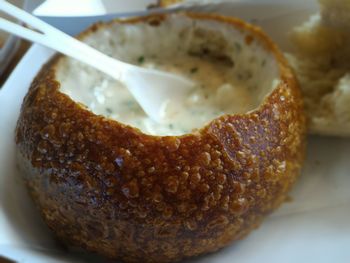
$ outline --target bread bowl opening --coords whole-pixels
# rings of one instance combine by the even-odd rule
[[[279,68],[274,55],[250,32],[237,25],[212,19],[204,19],[191,17],[184,14],[174,14],[131,23],[124,23],[114,22],[87,34],[83,37],[83,41],[105,53],[120,60],[144,67],[158,69],[185,76],[196,82],[196,86],[188,95],[187,99],[180,105],[173,105],[170,101],[165,108],[165,120],[162,124],[154,122],[146,115],[125,87],[121,84],[100,72],[75,60],[65,57],[60,60],[56,69],[56,78],[61,83],[60,91],[68,95],[74,100],[83,104],[94,113],[108,117],[137,128],[147,134],[164,136],[185,134],[202,127],[209,122],[222,115],[229,114],[243,114],[255,109],[261,104],[263,100],[279,83]]]

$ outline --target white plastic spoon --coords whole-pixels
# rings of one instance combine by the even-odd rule
[[[108,56],[80,41],[64,33],[41,20],[3,0],[0,0],[0,10],[26,24],[41,32],[37,32],[0,17],[0,29],[28,40],[46,46],[89,65],[107,74],[125,85],[148,116],[149,116],[155,121],[162,122],[162,109],[164,104],[172,100],[176,106],[179,102],[183,101],[188,92],[193,85],[191,81],[179,76],[152,69],[147,69],[123,62]]]

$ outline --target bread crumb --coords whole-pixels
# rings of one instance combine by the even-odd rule
[[[296,27],[291,33],[291,40],[295,48],[294,54],[286,54],[288,59],[296,73],[300,83],[304,97],[306,111],[308,116],[310,132],[317,134],[343,136],[350,136],[350,109],[348,106],[350,102],[350,38],[347,27],[350,27],[350,11],[347,11],[346,16],[344,12],[338,10],[350,10],[350,0],[320,0],[322,13],[311,16],[310,19],[300,26]]]

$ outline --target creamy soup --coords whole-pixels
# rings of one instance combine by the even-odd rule
[[[88,37],[87,42],[110,55],[131,63],[147,68],[154,68],[184,76],[192,80],[196,84],[182,103],[175,105],[171,101],[165,104],[163,111],[163,122],[158,123],[149,118],[122,84],[106,76],[71,59],[62,60],[57,75],[61,83],[61,90],[76,100],[82,103],[95,113],[103,115],[138,128],[146,133],[154,135],[178,135],[185,134],[202,127],[215,118],[225,114],[245,113],[256,108],[277,83],[275,77],[277,70],[269,54],[257,45],[246,46],[240,32],[235,31],[236,38],[230,42],[230,36],[227,40],[224,34],[215,31],[204,29],[191,23],[194,28],[190,30],[180,24],[172,34],[177,34],[178,38],[173,42],[162,38],[162,33],[166,36],[170,21],[165,21],[156,27],[145,24],[129,26],[124,25],[114,28],[109,31],[94,33],[100,36],[101,44],[96,43],[93,36]],[[157,35],[157,41],[153,41],[153,48],[146,41],[152,41],[152,33]],[[116,43],[111,44],[115,36]],[[271,70],[265,70],[269,66]]]

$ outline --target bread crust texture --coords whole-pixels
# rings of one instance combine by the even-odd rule
[[[281,83],[268,95],[257,109],[245,114],[226,115],[218,118],[193,133],[180,136],[153,136],[144,134],[139,130],[103,116],[96,115],[59,91],[60,85],[55,76],[56,66],[61,56],[57,56],[45,65],[33,82],[23,102],[16,130],[16,142],[18,161],[31,196],[47,224],[57,237],[64,242],[110,258],[131,262],[172,262],[215,251],[243,237],[260,225],[265,216],[281,205],[299,174],[303,162],[305,145],[305,120],[302,100],[298,84],[287,62],[276,46],[261,30],[238,19],[212,15],[188,13],[190,18],[213,20],[228,24],[246,31],[269,50],[278,61]],[[156,19],[163,20],[167,15],[153,15],[146,17],[95,25],[82,34],[80,38],[116,23],[144,23]]]

